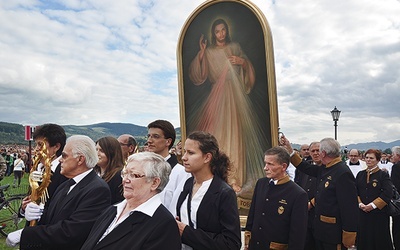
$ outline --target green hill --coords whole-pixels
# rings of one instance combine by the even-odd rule
[[[87,135],[95,141],[105,136],[110,136],[117,137],[122,134],[129,134],[133,135],[140,145],[144,144],[146,140],[147,131],[147,127],[132,124],[124,123],[112,123],[104,122],[106,123],[101,123],[89,125],[75,126],[77,125],[61,125],[65,130],[68,137],[72,135],[77,134]],[[28,144],[28,142],[24,140],[24,133],[25,129],[23,125],[19,124],[12,123],[0,122],[0,144]],[[177,134],[177,138],[180,138],[180,130],[178,127],[176,130]]]

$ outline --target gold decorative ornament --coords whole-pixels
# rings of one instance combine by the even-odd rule
[[[50,179],[52,174],[51,171],[51,161],[53,156],[49,156],[49,154],[46,145],[46,140],[44,139],[40,144],[40,150],[36,154],[34,158],[33,166],[30,171],[29,180],[31,191],[30,198],[31,196],[31,201],[39,205],[41,203],[45,204],[49,196],[47,188],[51,181]],[[30,221],[30,226],[34,226],[38,222],[35,220]],[[43,169],[38,170],[39,163],[43,162]]]
[[[326,181],[325,183],[325,187],[326,189],[329,185],[329,181]]]
[[[278,209],[278,214],[280,214],[280,215],[284,213],[284,207],[282,206],[281,205]]]

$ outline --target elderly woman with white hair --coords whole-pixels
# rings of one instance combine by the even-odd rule
[[[160,156],[154,153],[148,152],[144,152],[131,155],[128,159],[125,167],[121,173],[125,200],[108,208],[98,219],[92,229],[85,243],[81,249],[181,249],[181,242],[178,227],[172,215],[162,204],[159,194],[164,188],[168,182],[171,169],[170,165]]]

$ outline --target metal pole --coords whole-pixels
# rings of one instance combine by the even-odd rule
[[[29,152],[28,157],[28,165],[26,169],[26,172],[29,173],[31,168],[32,158],[32,147],[31,140],[29,140],[29,150],[28,154]]]
[[[337,122],[335,119],[334,123],[335,131],[335,140],[337,140]]]

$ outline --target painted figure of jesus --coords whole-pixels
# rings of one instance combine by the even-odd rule
[[[190,65],[189,76],[194,85],[201,85],[208,79],[212,86],[211,91],[206,99],[195,113],[189,115],[188,125],[191,130],[199,130],[206,131],[214,135],[220,144],[220,148],[228,155],[232,163],[232,170],[228,178],[230,184],[238,194],[250,198],[255,181],[263,175],[263,163],[262,159],[263,151],[260,141],[259,131],[261,130],[252,108],[252,104],[248,95],[252,90],[256,79],[255,71],[251,62],[242,50],[239,44],[231,41],[228,24],[222,19],[218,19],[212,23],[211,32],[211,42],[210,46],[202,33],[198,42],[200,49]]]

